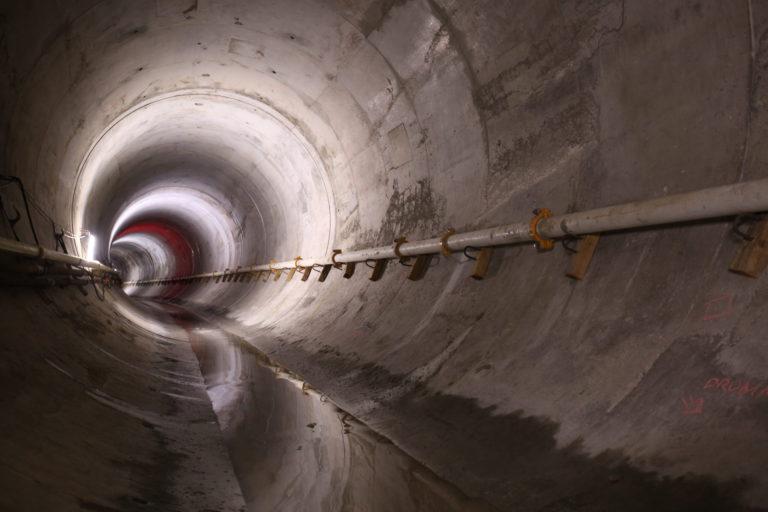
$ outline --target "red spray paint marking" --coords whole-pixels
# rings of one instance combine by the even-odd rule
[[[193,255],[191,247],[184,235],[174,228],[165,223],[157,222],[144,222],[131,225],[123,230],[115,236],[115,240],[127,235],[139,233],[153,235],[164,241],[166,245],[170,248],[173,255],[173,277],[185,276],[191,274],[193,269]]]
[[[148,221],[131,225],[120,232],[115,236],[114,241],[129,234],[150,234],[162,240],[170,249],[173,258],[172,265],[173,273],[171,277],[179,277],[191,275],[194,267],[193,252],[191,247],[185,236],[175,228],[165,223]],[[185,287],[181,283],[165,287],[163,297],[173,297],[177,295],[180,290]]]
[[[708,390],[714,392],[719,392],[727,395],[736,396],[747,396],[751,398],[764,397],[768,396],[768,385],[757,383],[753,385],[751,381],[745,380],[732,379],[727,377],[717,378],[714,377],[707,380],[703,387],[704,390]]]
[[[702,320],[706,321],[727,318],[732,315],[733,311],[734,294],[729,292],[713,298],[706,302],[704,306],[705,310]]]
[[[683,415],[697,415],[703,412],[704,398],[697,398],[689,397],[682,399],[683,407]]]

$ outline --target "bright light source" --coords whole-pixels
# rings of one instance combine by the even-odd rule
[[[89,233],[87,238],[86,249],[86,259],[91,260],[95,260],[96,241],[96,237],[92,234]]]

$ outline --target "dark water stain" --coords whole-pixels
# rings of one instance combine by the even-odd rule
[[[492,175],[529,168],[555,154],[563,147],[577,147],[596,140],[599,127],[592,96],[585,91],[594,80],[594,68],[587,63],[572,72],[569,77],[530,95],[522,105],[515,107],[530,114],[535,112],[541,121],[536,129],[514,139],[511,144],[497,140],[490,150],[490,170]]]
[[[441,477],[457,484],[466,494],[484,499],[503,510],[562,512],[572,511],[675,512],[693,510],[704,512],[756,512],[768,509],[747,507],[742,500],[743,495],[757,484],[748,477],[725,481],[706,474],[687,474],[674,478],[635,467],[628,456],[620,450],[608,450],[595,456],[587,454],[580,440],[559,448],[556,437],[560,424],[548,418],[526,415],[522,409],[509,414],[498,414],[495,407],[482,407],[475,399],[433,391],[423,385],[416,385],[411,391],[393,400],[378,402],[378,406],[363,419],[368,425],[378,425],[381,433],[399,443],[403,449],[418,460],[428,461],[430,468]],[[370,362],[360,372],[360,363],[331,351],[318,354],[287,346],[279,357],[281,363],[296,368],[300,361],[313,361],[311,365],[302,364],[302,377],[314,382],[331,396],[353,388],[357,397],[380,396],[404,382],[407,376],[393,373]]]
[[[172,492],[174,476],[179,468],[179,461],[188,456],[170,450],[169,445],[163,434],[154,426],[146,422],[142,422],[142,426],[146,428],[155,441],[155,445],[150,460],[138,460],[131,458],[110,460],[111,464],[116,467],[116,472],[129,472],[128,480],[131,485],[132,494],[116,497],[110,500],[98,502],[90,499],[79,499],[79,505],[82,510],[101,512],[166,512],[177,509],[178,503]]]
[[[122,512],[122,510],[109,506],[104,505],[91,501],[79,499],[79,505],[82,510],[94,511],[99,512]]]
[[[189,7],[182,11],[183,16],[184,15],[188,15],[195,11],[197,11],[198,7],[198,0],[193,0],[193,1]]]
[[[396,238],[401,236],[429,234],[436,231],[440,228],[445,208],[445,200],[433,192],[430,178],[425,178],[417,181],[415,184],[400,190],[397,180],[394,181],[390,200],[380,229],[377,238],[380,243],[390,242]]]
[[[746,507],[740,501],[740,495],[752,486],[747,480],[720,482],[710,475],[688,475],[672,478],[634,468],[622,451],[607,451],[595,457],[585,455],[580,440],[558,449],[555,437],[560,425],[546,418],[527,416],[520,410],[512,414],[496,415],[494,407],[482,408],[475,400],[421,389],[389,406],[403,416],[417,419],[418,429],[427,432],[440,432],[439,438],[420,436],[420,442],[429,444],[421,449],[422,454],[429,453],[433,465],[446,468],[448,480],[465,482],[470,488],[502,507],[515,506],[515,510],[569,511],[574,510],[669,511],[693,510],[702,511],[736,511],[759,510]],[[393,426],[395,440],[414,431],[396,422]],[[450,454],[438,447],[451,446]]]
[[[175,510],[177,506],[177,501],[173,493],[174,476],[178,471],[181,460],[188,456],[171,450],[168,442],[162,432],[156,428],[149,429],[149,431],[154,438],[155,446],[150,461],[130,459],[111,460],[112,464],[119,468],[129,468],[133,494],[128,496],[122,496],[117,499],[119,510],[128,512],[141,511],[162,511]]]
[[[359,18],[358,27],[362,34],[367,37],[374,31],[379,29],[388,15],[393,6],[405,3],[404,0],[381,0],[374,2],[370,2],[368,6]]]
[[[147,26],[138,26],[124,31],[117,36],[117,42],[122,43],[135,37],[143,34],[147,32],[148,28]]]
[[[527,55],[514,65],[501,69],[495,77],[478,87],[476,91],[477,104],[485,116],[493,117],[501,114],[513,106],[513,95],[517,95],[523,87],[530,89],[531,95],[564,81],[555,79],[558,72],[577,69],[583,65],[589,56],[583,49],[595,47],[608,29],[603,26],[605,13],[614,3],[598,1],[564,5],[559,8],[542,11],[541,19],[530,19],[510,27],[510,34],[520,30],[527,34],[527,24],[541,23],[547,29],[537,32],[534,38],[525,41]],[[521,39],[517,44],[524,44]]]

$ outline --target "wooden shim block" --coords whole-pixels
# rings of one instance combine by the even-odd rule
[[[768,219],[764,219],[756,223],[752,228],[750,234],[754,238],[744,244],[729,268],[733,272],[755,278],[759,277],[768,265]]]
[[[593,257],[600,235],[596,234],[586,235],[579,241],[578,245],[577,252],[571,256],[570,267],[565,276],[578,280],[582,280],[586,274],[590,263]]]
[[[383,260],[376,260],[372,273],[369,279],[372,281],[377,281],[382,278],[389,260],[381,259]]]
[[[320,282],[324,282],[327,278],[333,266],[332,264],[327,264],[329,265],[323,265],[323,268],[320,274],[319,281]]]
[[[479,252],[474,268],[473,273],[471,277],[477,280],[483,280],[487,272],[493,251],[493,247],[483,247]]]
[[[416,281],[421,280],[425,275],[429,267],[431,261],[432,255],[430,254],[423,254],[416,257],[416,259],[411,268],[411,271],[408,276],[408,280]]]

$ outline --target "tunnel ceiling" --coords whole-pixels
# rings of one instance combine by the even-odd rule
[[[21,178],[37,204],[69,235],[69,250],[111,263],[126,281],[188,275],[382,245],[527,219],[535,207],[564,213],[763,177],[763,72],[768,9],[757,2],[490,1],[416,0],[254,1],[222,0],[33,0],[0,6],[0,133],[5,169]],[[738,244],[726,220],[603,236],[586,282],[564,280],[569,254],[559,249],[541,254],[526,246],[496,248],[488,280],[469,280],[472,262],[459,253],[440,258],[421,282],[406,281],[407,267],[392,263],[379,283],[369,282],[364,264],[351,280],[334,270],[327,282],[192,283],[111,291],[99,306],[94,297],[48,299],[52,326],[88,339],[89,330],[66,319],[76,309],[95,322],[120,352],[127,335],[102,319],[121,319],[151,338],[208,337],[213,326],[290,370],[466,494],[506,510],[762,510],[768,503],[763,399],[710,390],[711,379],[751,384],[764,381],[763,312],[767,298],[764,284],[726,272]],[[137,342],[138,369],[151,345]],[[703,411],[690,413],[690,400],[704,400]],[[17,305],[33,311],[34,297]]]

